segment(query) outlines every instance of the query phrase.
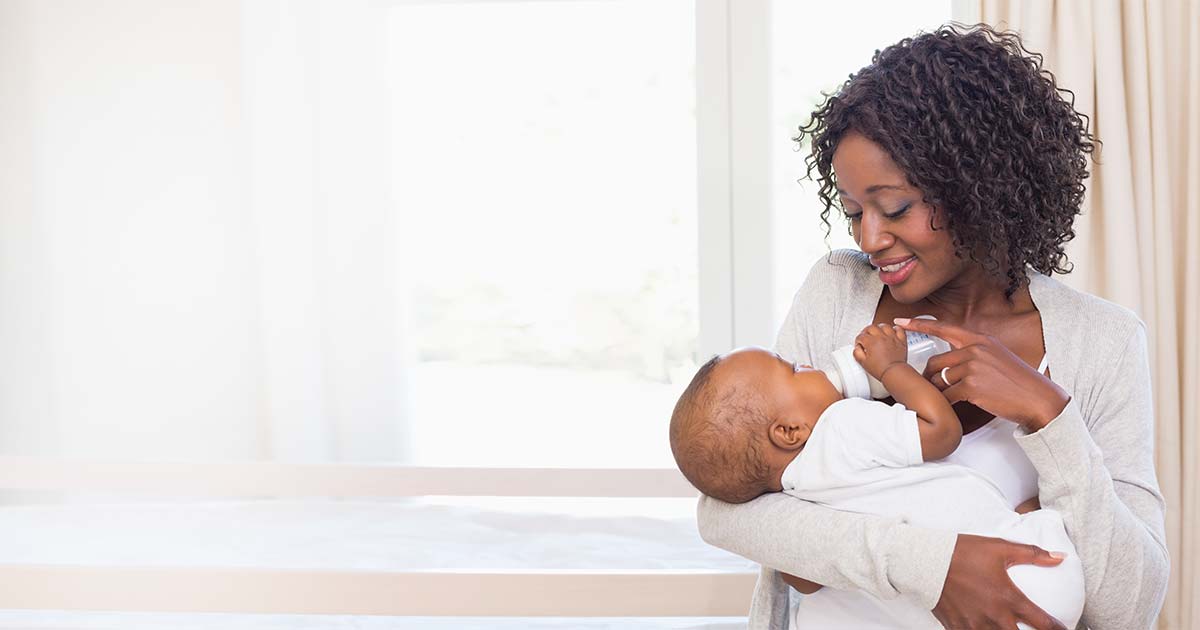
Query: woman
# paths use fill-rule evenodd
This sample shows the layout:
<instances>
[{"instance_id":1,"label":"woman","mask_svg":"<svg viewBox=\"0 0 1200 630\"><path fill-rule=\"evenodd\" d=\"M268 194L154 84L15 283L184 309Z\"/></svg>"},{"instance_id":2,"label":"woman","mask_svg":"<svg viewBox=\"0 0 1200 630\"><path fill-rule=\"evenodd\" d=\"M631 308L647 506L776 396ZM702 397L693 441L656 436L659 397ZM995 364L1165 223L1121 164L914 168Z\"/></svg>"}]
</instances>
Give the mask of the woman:
<instances>
[{"instance_id":1,"label":"woman","mask_svg":"<svg viewBox=\"0 0 1200 630\"><path fill-rule=\"evenodd\" d=\"M1087 154L1094 149L1086 120L1065 101L1038 57L1025 51L1016 35L980 27L964 32L946 27L886 48L823 103L796 140L810 139L809 173L817 171L826 227L833 207L844 212L861 252L837 251L815 265L796 297L775 348L785 358L829 368L830 354L870 322L891 322L946 338L955 349L930 361L925 375L952 399L967 434L953 461L974 467L997 483L1014 507L1032 497L1061 513L1085 569L1086 597L1083 624L1095 630L1150 628L1165 596L1168 571L1163 504L1153 465L1151 392L1144 325L1128 310L1068 288L1045 274L1068 272L1064 250L1083 196ZM875 598L908 597L928 607L947 628L1016 628L1018 621L1043 630L1062 627L1014 588L1005 570L1013 564L1053 565L1059 561L1043 550L1000 540L918 528L870 515L842 513L780 495L768 495L738 507L702 497L698 519L704 540L763 564L751 611L751 628L869 627ZM818 584L834 587L803 598L789 615L789 586L808 593ZM937 323L906 319L930 313Z\"/></svg>"}]
</instances>

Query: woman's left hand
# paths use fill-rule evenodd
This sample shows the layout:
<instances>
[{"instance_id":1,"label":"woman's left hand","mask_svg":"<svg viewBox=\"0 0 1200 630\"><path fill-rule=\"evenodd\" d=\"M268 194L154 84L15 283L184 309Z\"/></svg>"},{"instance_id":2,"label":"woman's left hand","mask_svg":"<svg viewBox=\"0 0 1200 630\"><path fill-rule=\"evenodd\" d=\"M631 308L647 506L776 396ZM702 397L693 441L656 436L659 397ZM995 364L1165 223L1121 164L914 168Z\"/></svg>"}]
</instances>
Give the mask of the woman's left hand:
<instances>
[{"instance_id":1,"label":"woman's left hand","mask_svg":"<svg viewBox=\"0 0 1200 630\"><path fill-rule=\"evenodd\" d=\"M934 320L898 318L894 322L905 330L924 333L944 339L953 347L951 351L931 357L923 375L942 391L951 404L967 401L996 416L1007 418L1022 425L1029 433L1039 430L1059 415L1070 399L1066 391L1023 361L995 338L957 326Z\"/></svg>"}]
</instances>

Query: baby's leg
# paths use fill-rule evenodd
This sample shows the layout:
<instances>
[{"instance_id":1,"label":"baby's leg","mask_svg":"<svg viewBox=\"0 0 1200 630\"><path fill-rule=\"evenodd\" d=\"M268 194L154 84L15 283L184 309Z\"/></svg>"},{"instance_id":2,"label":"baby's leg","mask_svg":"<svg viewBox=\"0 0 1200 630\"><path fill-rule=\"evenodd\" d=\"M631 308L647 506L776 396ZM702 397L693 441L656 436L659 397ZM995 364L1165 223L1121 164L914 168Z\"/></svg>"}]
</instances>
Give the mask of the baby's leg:
<instances>
[{"instance_id":1,"label":"baby's leg","mask_svg":"<svg viewBox=\"0 0 1200 630\"><path fill-rule=\"evenodd\" d=\"M1075 628L1081 616L1085 597L1083 571L1079 556L1067 535L1060 514L1052 510L1042 509L1021 516L1015 526L999 533L1000 537L1017 542L1036 545L1048 551L1058 551L1067 555L1057 567L1040 567L1032 565L1015 565L1007 571L1018 588L1033 602L1060 621L1068 628ZM1028 628L1023 623L1020 628Z\"/></svg>"}]
</instances>

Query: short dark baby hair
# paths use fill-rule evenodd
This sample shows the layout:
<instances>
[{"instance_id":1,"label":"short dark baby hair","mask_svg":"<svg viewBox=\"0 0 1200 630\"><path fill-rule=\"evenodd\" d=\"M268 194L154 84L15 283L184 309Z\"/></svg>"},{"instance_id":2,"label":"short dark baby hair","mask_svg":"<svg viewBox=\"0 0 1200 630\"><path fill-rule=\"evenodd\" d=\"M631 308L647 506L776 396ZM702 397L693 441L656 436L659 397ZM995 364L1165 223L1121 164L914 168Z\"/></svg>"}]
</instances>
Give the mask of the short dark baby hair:
<instances>
[{"instance_id":1,"label":"short dark baby hair","mask_svg":"<svg viewBox=\"0 0 1200 630\"><path fill-rule=\"evenodd\" d=\"M715 356L701 366L675 405L670 424L670 445L678 467L691 484L706 495L731 503L744 503L767 491L771 472L764 453L763 432L753 429L770 423L765 401L758 393L713 379L713 373L722 358Z\"/></svg>"}]
</instances>

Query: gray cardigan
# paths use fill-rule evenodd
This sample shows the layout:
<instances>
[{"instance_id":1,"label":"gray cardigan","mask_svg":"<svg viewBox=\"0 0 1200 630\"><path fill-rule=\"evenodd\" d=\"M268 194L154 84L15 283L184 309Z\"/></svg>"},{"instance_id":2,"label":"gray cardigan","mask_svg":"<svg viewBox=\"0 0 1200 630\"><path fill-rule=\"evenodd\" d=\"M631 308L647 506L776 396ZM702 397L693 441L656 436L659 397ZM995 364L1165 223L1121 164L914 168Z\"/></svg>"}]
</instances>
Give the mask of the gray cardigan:
<instances>
[{"instance_id":1,"label":"gray cardigan","mask_svg":"<svg viewBox=\"0 0 1200 630\"><path fill-rule=\"evenodd\" d=\"M1030 270L1030 293L1042 319L1044 343L1053 380L1073 397L1062 413L1042 430L1017 439L1037 471L1041 505L1059 511L1085 568L1086 603L1081 624L1094 630L1151 628L1166 594L1169 565L1164 529L1164 502L1158 487L1154 465L1152 393L1144 324L1130 311ZM763 564L751 607L749 629L786 630L790 590L776 570L794 574L834 588L857 588L885 599L904 595L932 610L939 599L957 537L952 532L919 528L891 518L837 511L776 493L737 506L702 496L698 508L699 531L706 542ZM776 350L786 358L829 369L831 351L852 341L860 330L872 322L883 285L860 251L839 249L816 263L798 292L777 339Z\"/></svg>"}]
</instances>

